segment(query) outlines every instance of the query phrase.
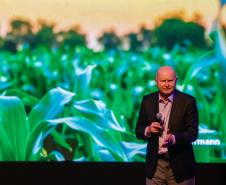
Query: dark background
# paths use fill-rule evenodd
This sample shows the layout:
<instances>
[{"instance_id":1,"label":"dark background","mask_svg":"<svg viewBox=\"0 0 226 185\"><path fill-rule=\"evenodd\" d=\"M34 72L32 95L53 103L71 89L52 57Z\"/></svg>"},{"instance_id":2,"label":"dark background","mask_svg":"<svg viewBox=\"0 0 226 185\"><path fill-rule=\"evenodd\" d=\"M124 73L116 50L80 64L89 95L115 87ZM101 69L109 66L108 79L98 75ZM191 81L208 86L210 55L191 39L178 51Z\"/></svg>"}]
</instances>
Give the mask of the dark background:
<instances>
[{"instance_id":1,"label":"dark background","mask_svg":"<svg viewBox=\"0 0 226 185\"><path fill-rule=\"evenodd\" d=\"M9 185L18 185L16 184L25 185L30 185L59 184L65 185L65 184L88 185L145 185L145 163L128 163L116 162L112 163L108 162L88 162L90 163L82 162L77 162L68 161L64 162L0 162L0 184ZM198 163L197 168L196 185L222 185L226 184L226 164L214 163Z\"/></svg>"}]
</instances>

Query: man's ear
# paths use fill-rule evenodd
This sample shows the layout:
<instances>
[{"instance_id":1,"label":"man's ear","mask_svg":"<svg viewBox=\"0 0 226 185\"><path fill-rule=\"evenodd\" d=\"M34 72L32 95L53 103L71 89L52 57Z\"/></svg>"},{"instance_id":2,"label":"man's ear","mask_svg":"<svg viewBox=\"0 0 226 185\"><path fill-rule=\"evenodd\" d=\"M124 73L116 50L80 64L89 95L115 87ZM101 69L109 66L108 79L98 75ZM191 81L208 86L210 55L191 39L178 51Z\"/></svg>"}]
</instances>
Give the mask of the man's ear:
<instances>
[{"instance_id":1,"label":"man's ear","mask_svg":"<svg viewBox=\"0 0 226 185\"><path fill-rule=\"evenodd\" d=\"M155 82L157 86L157 78L155 78Z\"/></svg>"}]
</instances>

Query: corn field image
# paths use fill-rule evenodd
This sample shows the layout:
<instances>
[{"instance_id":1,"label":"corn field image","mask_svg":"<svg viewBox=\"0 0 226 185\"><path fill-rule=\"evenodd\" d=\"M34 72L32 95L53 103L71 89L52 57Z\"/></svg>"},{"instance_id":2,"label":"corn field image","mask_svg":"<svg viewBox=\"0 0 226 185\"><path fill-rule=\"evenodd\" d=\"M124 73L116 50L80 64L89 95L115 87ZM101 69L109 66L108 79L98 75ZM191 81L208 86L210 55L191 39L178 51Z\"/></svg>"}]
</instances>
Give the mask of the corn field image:
<instances>
[{"instance_id":1,"label":"corn field image","mask_svg":"<svg viewBox=\"0 0 226 185\"><path fill-rule=\"evenodd\" d=\"M4 38L0 36L0 161L63 161L86 162L145 162L146 143L135 138L135 129L140 103L143 96L147 94L158 90L154 80L158 68L167 64L174 68L178 76L177 89L181 91L192 95L196 98L199 115L199 138L193 145L197 162L214 163L226 163L226 157L226 52L226 25L219 20L226 2L222 0L219 4L220 8L210 32L195 21L187 22L177 16L162 19L154 29L147 29L141 26L138 34L132 33L120 37L113 31L106 32L97 39L101 49L95 51L87 46L85 35L79 32L77 28L56 33L52 30L54 26L41 23L39 32L33 32L30 23L20 19L11 21L11 29Z\"/></svg>"}]
</instances>

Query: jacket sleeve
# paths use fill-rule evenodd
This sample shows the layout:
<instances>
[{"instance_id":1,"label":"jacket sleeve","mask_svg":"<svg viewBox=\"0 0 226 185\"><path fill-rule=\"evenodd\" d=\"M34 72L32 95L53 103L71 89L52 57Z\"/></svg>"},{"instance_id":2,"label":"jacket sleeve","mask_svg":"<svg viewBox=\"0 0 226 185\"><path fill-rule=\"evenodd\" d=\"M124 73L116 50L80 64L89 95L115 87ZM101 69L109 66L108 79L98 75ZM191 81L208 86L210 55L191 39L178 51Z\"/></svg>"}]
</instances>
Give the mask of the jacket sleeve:
<instances>
[{"instance_id":1,"label":"jacket sleeve","mask_svg":"<svg viewBox=\"0 0 226 185\"><path fill-rule=\"evenodd\" d=\"M145 98L143 98L141 103L141 107L140 107L138 119L136 125L135 133L137 138L143 140L147 140L147 137L145 135L145 129L147 126L146 121L147 121L145 117Z\"/></svg>"},{"instance_id":2,"label":"jacket sleeve","mask_svg":"<svg viewBox=\"0 0 226 185\"><path fill-rule=\"evenodd\" d=\"M185 113L184 126L184 131L182 132L177 133L173 134L175 135L176 142L175 145L178 146L189 144L195 141L198 137L198 124L199 120L198 111L196 104L196 102L195 98L189 98Z\"/></svg>"}]
</instances>

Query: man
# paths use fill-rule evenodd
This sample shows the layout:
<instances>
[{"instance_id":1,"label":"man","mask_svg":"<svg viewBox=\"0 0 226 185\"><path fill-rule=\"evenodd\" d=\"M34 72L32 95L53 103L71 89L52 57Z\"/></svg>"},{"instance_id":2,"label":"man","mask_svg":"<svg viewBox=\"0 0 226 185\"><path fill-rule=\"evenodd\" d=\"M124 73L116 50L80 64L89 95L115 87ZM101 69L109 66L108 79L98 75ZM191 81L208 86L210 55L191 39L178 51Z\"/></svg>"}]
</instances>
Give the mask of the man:
<instances>
[{"instance_id":1,"label":"man","mask_svg":"<svg viewBox=\"0 0 226 185\"><path fill-rule=\"evenodd\" d=\"M146 140L148 141L146 159L146 185L159 184L175 184L186 185L195 184L195 180L196 164L192 144L198 137L198 112L195 98L187 94L181 92L175 89L177 78L174 69L168 66L164 66L158 69L155 81L159 91L144 96L142 100L135 132L138 139Z\"/></svg>"}]
</instances>

